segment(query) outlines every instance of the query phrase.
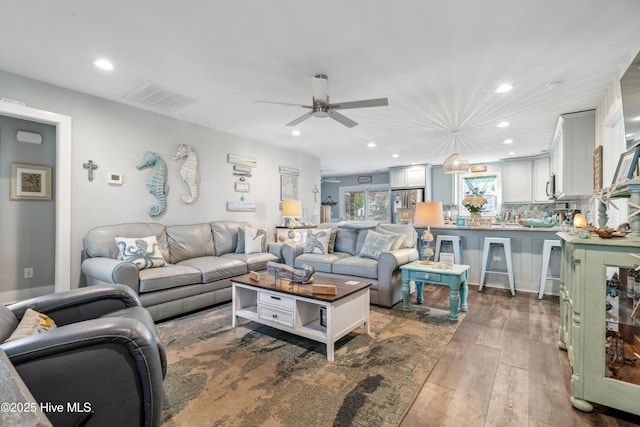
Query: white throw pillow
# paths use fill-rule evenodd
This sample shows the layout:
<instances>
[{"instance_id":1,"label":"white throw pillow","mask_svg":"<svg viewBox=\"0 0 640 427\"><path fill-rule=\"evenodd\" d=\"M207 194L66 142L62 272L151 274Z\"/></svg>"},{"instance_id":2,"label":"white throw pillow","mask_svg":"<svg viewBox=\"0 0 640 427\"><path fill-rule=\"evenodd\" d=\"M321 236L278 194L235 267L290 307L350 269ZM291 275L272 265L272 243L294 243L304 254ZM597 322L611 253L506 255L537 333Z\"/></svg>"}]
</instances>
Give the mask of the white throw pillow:
<instances>
[{"instance_id":1,"label":"white throw pillow","mask_svg":"<svg viewBox=\"0 0 640 427\"><path fill-rule=\"evenodd\" d=\"M5 342L11 341L30 336L39 333L45 332L56 327L55 321L49 317L30 308L28 308L25 312L17 328Z\"/></svg>"},{"instance_id":2,"label":"white throw pillow","mask_svg":"<svg viewBox=\"0 0 640 427\"><path fill-rule=\"evenodd\" d=\"M305 253L328 254L330 237L332 230L330 229L322 229L318 230L307 230L307 235L306 244L303 252Z\"/></svg>"},{"instance_id":3,"label":"white throw pillow","mask_svg":"<svg viewBox=\"0 0 640 427\"><path fill-rule=\"evenodd\" d=\"M365 258L369 258L377 260L382 252L386 252L389 251L396 236L390 235L384 235L368 229L364 243L358 256Z\"/></svg>"},{"instance_id":4,"label":"white throw pillow","mask_svg":"<svg viewBox=\"0 0 640 427\"><path fill-rule=\"evenodd\" d=\"M249 227L244 227L245 243L245 254L258 253L263 252L263 247L265 237L266 239L265 233L261 230Z\"/></svg>"},{"instance_id":5,"label":"white throw pillow","mask_svg":"<svg viewBox=\"0 0 640 427\"><path fill-rule=\"evenodd\" d=\"M166 262L161 252L155 236L150 236L142 238L134 238L116 237L115 240L119 250L120 257L122 260L136 264L139 270L156 267L165 266Z\"/></svg>"}]
</instances>

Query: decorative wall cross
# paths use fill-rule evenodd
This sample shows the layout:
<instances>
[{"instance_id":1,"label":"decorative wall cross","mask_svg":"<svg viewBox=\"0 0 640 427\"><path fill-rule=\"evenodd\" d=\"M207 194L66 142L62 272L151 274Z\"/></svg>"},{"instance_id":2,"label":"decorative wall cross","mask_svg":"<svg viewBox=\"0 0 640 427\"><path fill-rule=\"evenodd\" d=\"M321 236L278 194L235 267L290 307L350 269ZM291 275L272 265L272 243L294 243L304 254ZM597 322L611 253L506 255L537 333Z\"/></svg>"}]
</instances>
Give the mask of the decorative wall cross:
<instances>
[{"instance_id":1,"label":"decorative wall cross","mask_svg":"<svg viewBox=\"0 0 640 427\"><path fill-rule=\"evenodd\" d=\"M97 169L99 165L95 164L94 164L92 160L90 160L86 163L83 163L83 168L87 170L88 172L88 181L93 181L94 177L93 171Z\"/></svg>"}]
</instances>

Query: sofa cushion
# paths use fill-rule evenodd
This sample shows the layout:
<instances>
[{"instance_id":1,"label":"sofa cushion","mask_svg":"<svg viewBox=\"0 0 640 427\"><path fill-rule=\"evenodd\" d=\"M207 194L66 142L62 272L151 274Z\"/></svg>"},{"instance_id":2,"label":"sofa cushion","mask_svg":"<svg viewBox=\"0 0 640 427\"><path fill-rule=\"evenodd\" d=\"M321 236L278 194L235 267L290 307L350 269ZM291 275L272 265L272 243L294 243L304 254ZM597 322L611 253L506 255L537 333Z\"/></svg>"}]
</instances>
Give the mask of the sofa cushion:
<instances>
[{"instance_id":1,"label":"sofa cushion","mask_svg":"<svg viewBox=\"0 0 640 427\"><path fill-rule=\"evenodd\" d=\"M83 239L84 248L88 257L104 257L118 259L119 251L115 241L115 237L141 237L155 235L162 255L165 260L169 260L170 257L165 228L162 224L154 223L127 223L123 224L96 227L90 230Z\"/></svg>"},{"instance_id":2,"label":"sofa cushion","mask_svg":"<svg viewBox=\"0 0 640 427\"><path fill-rule=\"evenodd\" d=\"M119 258L124 261L134 263L139 270L165 266L166 262L159 248L156 237L152 235L153 236L131 238L121 237L116 237L115 240L119 250Z\"/></svg>"},{"instance_id":3,"label":"sofa cushion","mask_svg":"<svg viewBox=\"0 0 640 427\"><path fill-rule=\"evenodd\" d=\"M372 230L368 230L364 243L360 252L359 251L359 256L365 258L369 258L377 260L382 252L386 252L389 251L396 237L392 235L386 235L378 233Z\"/></svg>"},{"instance_id":4,"label":"sofa cushion","mask_svg":"<svg viewBox=\"0 0 640 427\"><path fill-rule=\"evenodd\" d=\"M309 229L307 232L306 243L303 252L306 253L329 254L329 242L331 233L331 229L327 229L313 230Z\"/></svg>"},{"instance_id":5,"label":"sofa cushion","mask_svg":"<svg viewBox=\"0 0 640 427\"><path fill-rule=\"evenodd\" d=\"M229 253L235 252L238 241L238 228L245 226L250 226L250 224L246 222L228 221L216 221L210 223L213 237L215 253L216 256L220 256Z\"/></svg>"},{"instance_id":6,"label":"sofa cushion","mask_svg":"<svg viewBox=\"0 0 640 427\"><path fill-rule=\"evenodd\" d=\"M170 263L175 264L183 260L203 256L211 256L215 255L211 228L209 224L195 224L191 225L178 225L166 227L167 239L169 247L170 257Z\"/></svg>"},{"instance_id":7,"label":"sofa cushion","mask_svg":"<svg viewBox=\"0 0 640 427\"><path fill-rule=\"evenodd\" d=\"M6 341L7 342L31 336L40 333L48 331L57 327L54 321L48 316L42 313L40 313L28 307L17 327Z\"/></svg>"},{"instance_id":8,"label":"sofa cushion","mask_svg":"<svg viewBox=\"0 0 640 427\"><path fill-rule=\"evenodd\" d=\"M244 234L244 244L245 248L244 253L246 254L259 253L266 252L266 240L267 236L266 230L262 229L257 229L250 227L239 228L238 237L238 247L240 244L240 236Z\"/></svg>"},{"instance_id":9,"label":"sofa cushion","mask_svg":"<svg viewBox=\"0 0 640 427\"><path fill-rule=\"evenodd\" d=\"M0 343L4 342L13 332L15 330L19 323L13 312L2 304L0 304Z\"/></svg>"},{"instance_id":10,"label":"sofa cushion","mask_svg":"<svg viewBox=\"0 0 640 427\"><path fill-rule=\"evenodd\" d=\"M261 253L243 254L232 253L223 255L223 258L231 258L243 261L247 266L247 271L258 271L266 269L266 263L269 261L280 262L280 259L276 255L266 252Z\"/></svg>"},{"instance_id":11,"label":"sofa cushion","mask_svg":"<svg viewBox=\"0 0 640 427\"><path fill-rule=\"evenodd\" d=\"M201 272L201 277L200 282L203 283L211 282L244 274L248 272L246 263L240 260L229 257L208 256L204 257L195 258L183 261L178 264L180 266L187 266L195 269Z\"/></svg>"},{"instance_id":12,"label":"sofa cushion","mask_svg":"<svg viewBox=\"0 0 640 427\"><path fill-rule=\"evenodd\" d=\"M376 279L378 275L378 261L373 259L356 256L350 256L336 261L333 265L333 273L354 276L370 278Z\"/></svg>"},{"instance_id":13,"label":"sofa cushion","mask_svg":"<svg viewBox=\"0 0 640 427\"><path fill-rule=\"evenodd\" d=\"M139 271L139 292L142 293L150 292L182 286L201 282L201 274L199 270L187 266L177 265L168 265L162 268L148 269Z\"/></svg>"},{"instance_id":14,"label":"sofa cushion","mask_svg":"<svg viewBox=\"0 0 640 427\"><path fill-rule=\"evenodd\" d=\"M346 229L339 228L337 231L335 244L334 247L335 252L340 252L347 253L351 255L356 255L356 245L358 236L358 232L354 230Z\"/></svg>"},{"instance_id":15,"label":"sofa cushion","mask_svg":"<svg viewBox=\"0 0 640 427\"><path fill-rule=\"evenodd\" d=\"M391 232L405 235L405 239L401 247L402 248L412 248L416 247L417 241L417 233L414 227L410 225L402 224L379 224L378 228L384 230Z\"/></svg>"},{"instance_id":16,"label":"sofa cushion","mask_svg":"<svg viewBox=\"0 0 640 427\"><path fill-rule=\"evenodd\" d=\"M327 255L315 254L302 254L295 258L294 267L297 268L301 268L304 264L312 266L319 272L331 273L333 263L343 258L349 257L350 255L345 253L336 252Z\"/></svg>"}]
</instances>

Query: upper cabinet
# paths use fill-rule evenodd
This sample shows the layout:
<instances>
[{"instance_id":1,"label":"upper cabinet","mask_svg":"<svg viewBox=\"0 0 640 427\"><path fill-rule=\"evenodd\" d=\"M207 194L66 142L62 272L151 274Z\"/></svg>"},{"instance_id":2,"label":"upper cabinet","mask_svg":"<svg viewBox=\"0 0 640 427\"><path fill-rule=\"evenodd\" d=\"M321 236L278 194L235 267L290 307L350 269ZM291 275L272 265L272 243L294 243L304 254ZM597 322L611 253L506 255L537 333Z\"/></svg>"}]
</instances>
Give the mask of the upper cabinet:
<instances>
[{"instance_id":1,"label":"upper cabinet","mask_svg":"<svg viewBox=\"0 0 640 427\"><path fill-rule=\"evenodd\" d=\"M555 197L560 200L582 199L591 195L593 191L592 153L595 146L595 110L567 114L560 116L550 151L551 164L551 173L555 174Z\"/></svg>"},{"instance_id":2,"label":"upper cabinet","mask_svg":"<svg viewBox=\"0 0 640 427\"><path fill-rule=\"evenodd\" d=\"M425 188L429 196L431 193L431 165L427 164L423 164L419 165L416 165L404 167L395 167L389 168L389 177L390 187L393 189L421 188Z\"/></svg>"},{"instance_id":3,"label":"upper cabinet","mask_svg":"<svg viewBox=\"0 0 640 427\"><path fill-rule=\"evenodd\" d=\"M546 184L549 178L549 157L545 156L544 157L528 158L509 160L503 161L503 165L502 186L503 190L502 197L504 203L541 202L549 202L549 198L546 194Z\"/></svg>"}]
</instances>

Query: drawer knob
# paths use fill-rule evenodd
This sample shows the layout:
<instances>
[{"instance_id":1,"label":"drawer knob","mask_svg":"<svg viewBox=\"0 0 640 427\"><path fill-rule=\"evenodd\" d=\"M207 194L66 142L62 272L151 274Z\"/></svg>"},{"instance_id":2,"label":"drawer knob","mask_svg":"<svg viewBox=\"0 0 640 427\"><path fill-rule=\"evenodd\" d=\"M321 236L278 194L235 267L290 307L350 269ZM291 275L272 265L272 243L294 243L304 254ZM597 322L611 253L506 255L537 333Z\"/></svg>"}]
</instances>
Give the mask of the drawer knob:
<instances>
[{"instance_id":1,"label":"drawer knob","mask_svg":"<svg viewBox=\"0 0 640 427\"><path fill-rule=\"evenodd\" d=\"M274 313L273 315L272 313L272 317L275 319L277 319L278 316L276 316L278 315Z\"/></svg>"},{"instance_id":2,"label":"drawer knob","mask_svg":"<svg viewBox=\"0 0 640 427\"><path fill-rule=\"evenodd\" d=\"M429 274L425 274L424 277L425 279L429 279L430 277L430 275Z\"/></svg>"}]
</instances>

